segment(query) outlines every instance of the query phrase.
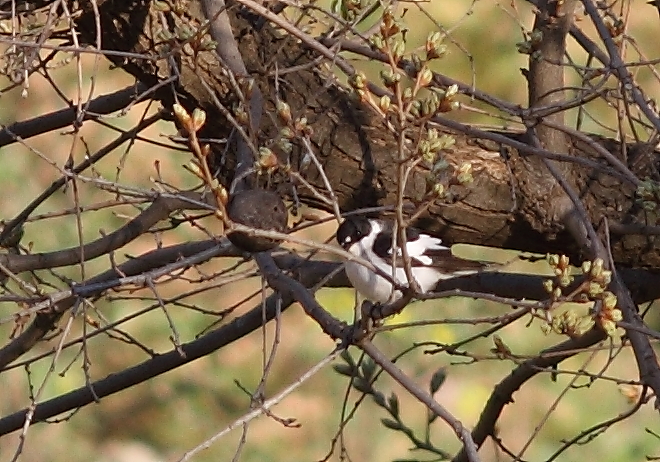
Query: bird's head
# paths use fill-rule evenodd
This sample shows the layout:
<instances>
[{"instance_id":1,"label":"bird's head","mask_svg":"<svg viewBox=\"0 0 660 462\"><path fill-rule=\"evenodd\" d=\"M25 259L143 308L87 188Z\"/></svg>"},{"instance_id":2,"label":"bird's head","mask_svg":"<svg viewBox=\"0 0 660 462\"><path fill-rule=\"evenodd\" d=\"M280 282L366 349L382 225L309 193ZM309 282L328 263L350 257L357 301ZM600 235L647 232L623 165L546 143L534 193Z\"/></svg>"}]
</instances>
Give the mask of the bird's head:
<instances>
[{"instance_id":1,"label":"bird's head","mask_svg":"<svg viewBox=\"0 0 660 462\"><path fill-rule=\"evenodd\" d=\"M354 244L358 242L371 232L372 226L370 222L367 218L360 216L346 218L339 227L336 236L338 242L341 247L347 250Z\"/></svg>"}]
</instances>

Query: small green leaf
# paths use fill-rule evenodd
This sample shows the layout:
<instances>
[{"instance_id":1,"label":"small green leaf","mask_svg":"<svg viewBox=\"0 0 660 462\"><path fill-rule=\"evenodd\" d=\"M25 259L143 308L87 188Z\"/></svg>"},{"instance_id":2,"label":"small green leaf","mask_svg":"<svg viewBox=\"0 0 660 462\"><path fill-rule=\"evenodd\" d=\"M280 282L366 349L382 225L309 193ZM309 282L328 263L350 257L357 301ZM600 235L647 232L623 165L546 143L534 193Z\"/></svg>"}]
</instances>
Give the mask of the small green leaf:
<instances>
[{"instance_id":1,"label":"small green leaf","mask_svg":"<svg viewBox=\"0 0 660 462\"><path fill-rule=\"evenodd\" d=\"M390 411L393 416L398 417L399 415L399 405L398 398L396 394L392 393L389 398L388 400L389 408L390 406Z\"/></svg>"},{"instance_id":2,"label":"small green leaf","mask_svg":"<svg viewBox=\"0 0 660 462\"><path fill-rule=\"evenodd\" d=\"M435 394L440 388L446 379L446 373L444 368L439 368L433 375L430 382L430 393Z\"/></svg>"},{"instance_id":3,"label":"small green leaf","mask_svg":"<svg viewBox=\"0 0 660 462\"><path fill-rule=\"evenodd\" d=\"M376 404L380 406L381 407L385 407L385 399L384 394L378 391L375 391L372 393L372 397Z\"/></svg>"},{"instance_id":4,"label":"small green leaf","mask_svg":"<svg viewBox=\"0 0 660 462\"><path fill-rule=\"evenodd\" d=\"M371 380L373 377L376 371L376 365L369 357L365 358L360 367L362 372L363 377L367 380Z\"/></svg>"},{"instance_id":5,"label":"small green leaf","mask_svg":"<svg viewBox=\"0 0 660 462\"><path fill-rule=\"evenodd\" d=\"M386 418L382 418L381 421L384 426L393 430L401 431L403 428L400 423L394 420Z\"/></svg>"},{"instance_id":6,"label":"small green leaf","mask_svg":"<svg viewBox=\"0 0 660 462\"><path fill-rule=\"evenodd\" d=\"M348 350L343 350L340 356L346 363L350 365L354 368L356 367L356 364L352 356Z\"/></svg>"},{"instance_id":7,"label":"small green leaf","mask_svg":"<svg viewBox=\"0 0 660 462\"><path fill-rule=\"evenodd\" d=\"M371 386L370 383L363 378L361 377L355 377L353 380L353 387L357 390L363 393L367 394L371 394L373 391Z\"/></svg>"},{"instance_id":8,"label":"small green leaf","mask_svg":"<svg viewBox=\"0 0 660 462\"><path fill-rule=\"evenodd\" d=\"M344 364L335 364L337 365L333 365L333 368L338 374L350 377L356 376L355 372L356 372L355 368L350 365Z\"/></svg>"}]
</instances>

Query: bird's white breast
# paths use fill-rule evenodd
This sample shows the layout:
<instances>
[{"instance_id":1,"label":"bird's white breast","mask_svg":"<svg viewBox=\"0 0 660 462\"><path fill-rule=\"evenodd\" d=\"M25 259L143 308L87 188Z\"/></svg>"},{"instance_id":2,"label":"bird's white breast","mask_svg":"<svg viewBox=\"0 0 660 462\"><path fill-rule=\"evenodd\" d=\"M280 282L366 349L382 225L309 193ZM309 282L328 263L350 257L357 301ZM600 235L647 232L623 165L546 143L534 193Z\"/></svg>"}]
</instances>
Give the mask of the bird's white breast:
<instances>
[{"instance_id":1,"label":"bird's white breast","mask_svg":"<svg viewBox=\"0 0 660 462\"><path fill-rule=\"evenodd\" d=\"M347 261L346 266L346 273L354 288L369 300L381 303L393 301L401 297L401 292L394 289L392 284L386 279L365 266L355 261ZM379 258L374 258L372 247L377 233L381 229L375 229L373 233L351 246L347 251L370 262L386 274L392 274L392 267ZM435 268L415 267L412 272L422 292L427 292L434 288L437 282L442 276ZM395 268L395 278L398 283L404 286L408 285L405 270L401 268ZM431 243L423 241L419 248L409 248L411 256L420 256L423 252L423 246ZM441 241L428 237L436 241Z\"/></svg>"}]
</instances>

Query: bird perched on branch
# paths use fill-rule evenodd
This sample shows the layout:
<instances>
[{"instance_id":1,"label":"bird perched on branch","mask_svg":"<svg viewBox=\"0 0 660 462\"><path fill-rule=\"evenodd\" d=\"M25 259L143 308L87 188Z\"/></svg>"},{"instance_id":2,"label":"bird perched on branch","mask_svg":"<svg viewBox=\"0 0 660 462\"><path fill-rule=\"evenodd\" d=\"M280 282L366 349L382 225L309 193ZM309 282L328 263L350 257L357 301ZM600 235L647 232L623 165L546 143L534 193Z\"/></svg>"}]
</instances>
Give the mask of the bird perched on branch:
<instances>
[{"instance_id":1,"label":"bird perched on branch","mask_svg":"<svg viewBox=\"0 0 660 462\"><path fill-rule=\"evenodd\" d=\"M394 222L355 216L346 219L339 227L337 233L337 241L348 252L369 262L385 274L391 276L395 274L394 280L403 286L408 286L401 249L398 244L394 245ZM410 258L411 272L423 294L430 291L442 280L476 273L485 269L489 266L482 262L464 259L454 256L449 248L442 245L442 240L408 226L405 230L407 254ZM401 292L394 289L393 284L386 278L357 261L350 260L346 264L346 273L354 288L367 299L374 302L384 303L401 298ZM393 249L397 257L393 259Z\"/></svg>"}]
</instances>

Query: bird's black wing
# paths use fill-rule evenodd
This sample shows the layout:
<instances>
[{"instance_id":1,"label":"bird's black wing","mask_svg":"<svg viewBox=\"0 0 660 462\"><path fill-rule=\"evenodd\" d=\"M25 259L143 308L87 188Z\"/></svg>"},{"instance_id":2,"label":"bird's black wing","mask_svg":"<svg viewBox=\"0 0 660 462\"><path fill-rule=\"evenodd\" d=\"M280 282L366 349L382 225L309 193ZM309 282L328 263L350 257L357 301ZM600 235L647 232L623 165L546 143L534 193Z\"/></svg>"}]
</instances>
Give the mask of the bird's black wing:
<instances>
[{"instance_id":1,"label":"bird's black wing","mask_svg":"<svg viewBox=\"0 0 660 462\"><path fill-rule=\"evenodd\" d=\"M476 272L483 269L487 266L482 262L464 259L454 256L449 248L442 245L440 239L420 232L417 228L407 227L406 231L407 247L412 267L433 267L444 273ZM373 252L385 261L388 265L392 265L392 247L393 237L391 229L383 229L376 237L373 244ZM403 267L404 263L401 251L397 250L396 267Z\"/></svg>"},{"instance_id":2,"label":"bird's black wing","mask_svg":"<svg viewBox=\"0 0 660 462\"><path fill-rule=\"evenodd\" d=\"M464 259L453 255L450 249L447 248L439 250L431 249L425 251L424 256L431 258L432 262L429 266L433 267L444 273L477 272L487 268L487 264L480 261Z\"/></svg>"}]
</instances>

